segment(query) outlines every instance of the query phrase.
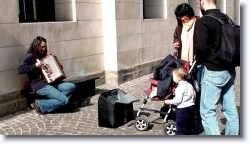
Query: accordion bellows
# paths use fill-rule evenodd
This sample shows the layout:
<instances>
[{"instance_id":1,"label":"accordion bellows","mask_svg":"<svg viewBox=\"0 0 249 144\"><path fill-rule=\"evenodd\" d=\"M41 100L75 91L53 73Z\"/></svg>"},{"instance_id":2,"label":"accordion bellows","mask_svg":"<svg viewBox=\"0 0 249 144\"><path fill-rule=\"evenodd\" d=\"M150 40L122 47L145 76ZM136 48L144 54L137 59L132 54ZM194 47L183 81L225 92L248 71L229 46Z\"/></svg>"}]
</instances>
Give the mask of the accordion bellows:
<instances>
[{"instance_id":1,"label":"accordion bellows","mask_svg":"<svg viewBox=\"0 0 249 144\"><path fill-rule=\"evenodd\" d=\"M42 72L45 78L48 83L51 83L55 81L65 79L66 77L66 76L59 62L57 57L54 55L50 55L46 56L46 57L42 59L43 66L42 67Z\"/></svg>"}]
</instances>

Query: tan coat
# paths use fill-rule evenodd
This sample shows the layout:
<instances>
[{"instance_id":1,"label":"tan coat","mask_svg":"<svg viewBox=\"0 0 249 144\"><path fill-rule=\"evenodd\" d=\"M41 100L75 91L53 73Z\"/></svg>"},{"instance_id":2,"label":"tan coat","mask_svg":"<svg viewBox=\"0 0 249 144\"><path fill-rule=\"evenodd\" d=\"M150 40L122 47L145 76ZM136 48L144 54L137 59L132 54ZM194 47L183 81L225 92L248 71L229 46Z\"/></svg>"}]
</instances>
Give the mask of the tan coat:
<instances>
[{"instance_id":1,"label":"tan coat","mask_svg":"<svg viewBox=\"0 0 249 144\"><path fill-rule=\"evenodd\" d=\"M182 49L181 44L182 46L181 42L181 38L182 30L183 26L179 24L176 26L176 27L173 38L173 43L178 42L179 42L180 46L180 48L178 50L178 58L181 59L181 53ZM193 52L194 52L193 56L195 56L196 52L197 36L197 26L199 17L196 16L197 19L196 20L194 29L193 44Z\"/></svg>"}]
</instances>

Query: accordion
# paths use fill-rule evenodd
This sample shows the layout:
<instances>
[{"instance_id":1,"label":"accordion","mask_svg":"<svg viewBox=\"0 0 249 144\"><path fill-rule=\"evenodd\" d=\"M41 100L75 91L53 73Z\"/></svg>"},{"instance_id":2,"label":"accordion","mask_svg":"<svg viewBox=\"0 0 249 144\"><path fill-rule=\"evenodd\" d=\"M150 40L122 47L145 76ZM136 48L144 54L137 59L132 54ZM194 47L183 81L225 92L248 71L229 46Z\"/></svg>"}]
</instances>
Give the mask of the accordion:
<instances>
[{"instance_id":1,"label":"accordion","mask_svg":"<svg viewBox=\"0 0 249 144\"><path fill-rule=\"evenodd\" d=\"M65 79L66 77L66 76L62 68L62 67L59 62L57 57L54 55L50 55L46 56L46 57L42 59L42 68L41 66L42 72L43 74L47 82L47 83L51 83L55 81Z\"/></svg>"}]
</instances>

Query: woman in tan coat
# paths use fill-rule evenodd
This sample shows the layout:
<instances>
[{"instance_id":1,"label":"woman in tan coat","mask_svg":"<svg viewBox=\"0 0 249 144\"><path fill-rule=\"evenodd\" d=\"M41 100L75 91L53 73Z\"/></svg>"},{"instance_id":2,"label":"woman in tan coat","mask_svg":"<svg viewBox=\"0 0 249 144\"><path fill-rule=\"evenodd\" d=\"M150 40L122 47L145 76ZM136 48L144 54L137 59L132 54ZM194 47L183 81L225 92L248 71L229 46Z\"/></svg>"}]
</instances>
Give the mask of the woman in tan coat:
<instances>
[{"instance_id":1,"label":"woman in tan coat","mask_svg":"<svg viewBox=\"0 0 249 144\"><path fill-rule=\"evenodd\" d=\"M199 17L196 16L195 17L193 8L189 5L185 3L181 3L183 4L178 5L175 10L175 15L177 19L178 25L177 25L174 33L173 44L174 48L177 49L178 49L178 58L189 62L190 62L191 65L195 59L195 55L197 39L196 38L197 32L196 27L197 29L197 24Z\"/></svg>"}]
</instances>

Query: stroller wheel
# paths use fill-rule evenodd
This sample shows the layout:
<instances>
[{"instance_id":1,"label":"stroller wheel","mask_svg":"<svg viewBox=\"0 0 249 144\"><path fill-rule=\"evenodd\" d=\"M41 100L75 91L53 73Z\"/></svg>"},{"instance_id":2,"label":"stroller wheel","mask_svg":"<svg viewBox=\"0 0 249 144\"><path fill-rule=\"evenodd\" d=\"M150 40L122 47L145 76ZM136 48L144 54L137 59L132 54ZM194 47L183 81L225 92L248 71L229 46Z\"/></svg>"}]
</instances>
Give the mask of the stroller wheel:
<instances>
[{"instance_id":1,"label":"stroller wheel","mask_svg":"<svg viewBox=\"0 0 249 144\"><path fill-rule=\"evenodd\" d=\"M176 129L176 125L175 121L171 120L168 120L168 122L163 124L163 129L166 135L175 135Z\"/></svg>"},{"instance_id":2,"label":"stroller wheel","mask_svg":"<svg viewBox=\"0 0 249 144\"><path fill-rule=\"evenodd\" d=\"M138 131L143 131L147 130L147 129L149 125L149 118L148 120L147 116L142 115L138 117L135 119L135 126Z\"/></svg>"},{"instance_id":3,"label":"stroller wheel","mask_svg":"<svg viewBox=\"0 0 249 144\"><path fill-rule=\"evenodd\" d=\"M143 118L147 119L148 123L148 125L150 121L149 121L148 117L144 115L140 115L139 117L145 117Z\"/></svg>"}]
</instances>

